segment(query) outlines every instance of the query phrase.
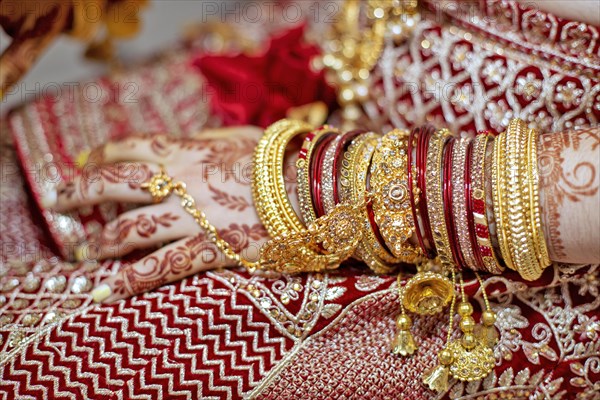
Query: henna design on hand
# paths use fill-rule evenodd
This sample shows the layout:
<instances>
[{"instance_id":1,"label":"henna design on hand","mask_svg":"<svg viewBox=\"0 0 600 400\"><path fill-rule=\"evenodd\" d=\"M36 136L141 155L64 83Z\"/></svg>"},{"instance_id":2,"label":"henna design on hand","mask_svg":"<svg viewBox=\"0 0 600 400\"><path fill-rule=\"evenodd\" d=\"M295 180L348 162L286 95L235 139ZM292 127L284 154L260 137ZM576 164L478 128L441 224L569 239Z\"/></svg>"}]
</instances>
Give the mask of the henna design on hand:
<instances>
[{"instance_id":1,"label":"henna design on hand","mask_svg":"<svg viewBox=\"0 0 600 400\"><path fill-rule=\"evenodd\" d=\"M244 196L237 196L218 189L209 184L208 187L210 192L215 193L210 197L218 204L229 209L241 212L252 206L251 204Z\"/></svg>"},{"instance_id":2,"label":"henna design on hand","mask_svg":"<svg viewBox=\"0 0 600 400\"><path fill-rule=\"evenodd\" d=\"M226 182L232 179L237 183L249 185L251 181L251 163L250 159L257 143L257 139L246 138L245 137L232 139L214 139L207 142L203 149L206 153L200 161L203 173L203 178L206 182L212 174L219 171L221 175L221 181Z\"/></svg>"},{"instance_id":3,"label":"henna design on hand","mask_svg":"<svg viewBox=\"0 0 600 400\"><path fill-rule=\"evenodd\" d=\"M90 189L95 182L96 186L96 194L100 195L104 193L105 187L104 183L127 183L130 189L139 189L143 183L149 180L154 174L146 164L132 163L116 163L118 164L109 165L98 168L90 169L84 169L81 177L79 181L79 190L82 198L88 198Z\"/></svg>"},{"instance_id":4,"label":"henna design on hand","mask_svg":"<svg viewBox=\"0 0 600 400\"><path fill-rule=\"evenodd\" d=\"M184 243L166 251L161 257L154 255L147 256L141 262L128 265L120 272L121 278L115 280L114 293L130 296L151 290L168 282L185 277L193 270L194 263L202 262L202 270L227 265L227 260L212 241L203 232L188 239ZM240 252L248 248L254 243L268 238L268 234L265 228L260 224L249 225L232 223L226 228L219 230L221 237L228 241L236 252Z\"/></svg>"},{"instance_id":5,"label":"henna design on hand","mask_svg":"<svg viewBox=\"0 0 600 400\"><path fill-rule=\"evenodd\" d=\"M565 153L570 149L578 151L583 140L592 141L591 150L596 150L600 144L600 137L598 128L591 128L572 132L566 132L549 135L542 135L538 148L539 188L544 191L542 210L548 217L544 227L548 244L555 256L562 257L566 256L560 232L560 220L561 216L560 209L565 202L579 202L584 197L597 195L599 189L596 180L597 171L594 165L585 161L579 162L567 171L565 165ZM587 177L586 181L580 181L583 176Z\"/></svg>"},{"instance_id":6,"label":"henna design on hand","mask_svg":"<svg viewBox=\"0 0 600 400\"><path fill-rule=\"evenodd\" d=\"M145 214L138 215L136 219L125 218L116 220L116 224L108 224L102 232L98 243L103 246L119 244L127 237L132 229L135 228L138 235L144 238L148 238L157 231L159 226L167 227L171 227L173 222L179 220L180 217L169 212L157 216L153 215L149 217Z\"/></svg>"}]
</instances>

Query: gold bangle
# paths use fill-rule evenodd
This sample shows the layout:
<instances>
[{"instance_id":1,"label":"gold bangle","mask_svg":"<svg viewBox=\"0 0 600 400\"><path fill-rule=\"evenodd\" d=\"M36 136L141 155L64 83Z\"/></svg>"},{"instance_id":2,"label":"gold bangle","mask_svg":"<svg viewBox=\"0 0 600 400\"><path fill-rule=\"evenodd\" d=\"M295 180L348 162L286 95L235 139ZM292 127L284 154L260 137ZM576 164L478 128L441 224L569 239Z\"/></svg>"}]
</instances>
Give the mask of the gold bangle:
<instances>
[{"instance_id":1,"label":"gold bangle","mask_svg":"<svg viewBox=\"0 0 600 400\"><path fill-rule=\"evenodd\" d=\"M447 129L440 129L431 137L427 151L426 170L426 186L428 213L430 217L433 236L438 257L443 266L453 271L455 267L444 213L443 190L443 181L442 176L444 147L447 141L452 135Z\"/></svg>"},{"instance_id":2,"label":"gold bangle","mask_svg":"<svg viewBox=\"0 0 600 400\"><path fill-rule=\"evenodd\" d=\"M537 260L535 247L533 242L532 225L528 206L530 202L529 182L527 182L527 158L522 155L527 153L527 129L525 123L519 119L512 119L509 124L505 133L506 137L505 147L507 154L504 168L505 180L508 191L507 195L508 223L510 234L509 247L513 261L520 275L527 280L534 280L540 277L543 270Z\"/></svg>"},{"instance_id":3,"label":"gold bangle","mask_svg":"<svg viewBox=\"0 0 600 400\"><path fill-rule=\"evenodd\" d=\"M493 274L500 274L504 269L501 263L496 256L495 250L492 244L487 209L485 178L485 174L486 168L489 168L486 162L488 145L490 136L487 134L476 136L473 149L472 170L472 195L474 204L479 204L479 207L474 207L473 214L473 219L476 226L476 238L481 254L485 270ZM477 225L483 226L485 233L480 235L480 233L477 229Z\"/></svg>"},{"instance_id":4,"label":"gold bangle","mask_svg":"<svg viewBox=\"0 0 600 400\"><path fill-rule=\"evenodd\" d=\"M369 169L376 144L381 135L370 132L361 135L354 139L344 154L341 171L341 200L345 202L358 203L364 200L367 193L367 182ZM393 263L397 265L400 261L387 252L380 244L375 236L369 218L366 204L362 211L362 231L363 239L356 249L355 257L363 261L375 272L379 274L389 273L394 269Z\"/></svg>"},{"instance_id":5,"label":"gold bangle","mask_svg":"<svg viewBox=\"0 0 600 400\"><path fill-rule=\"evenodd\" d=\"M458 241L458 249L462 254L465 265L472 269L476 269L476 264L474 252L471 242L467 217L467 207L465 193L465 182L466 154L470 139L462 138L456 140L454 147L452 166L452 206L453 210L448 210L454 214L453 218L456 228L456 234Z\"/></svg>"},{"instance_id":6,"label":"gold bangle","mask_svg":"<svg viewBox=\"0 0 600 400\"><path fill-rule=\"evenodd\" d=\"M539 134L536 130L530 128L528 136L528 150L527 161L528 171L527 182L529 183L530 201L531 228L532 228L534 246L536 247L538 260L542 268L548 267L551 263L547 246L541 224L541 217L538 182L539 184L539 174L537 160L537 145Z\"/></svg>"},{"instance_id":7,"label":"gold bangle","mask_svg":"<svg viewBox=\"0 0 600 400\"><path fill-rule=\"evenodd\" d=\"M492 174L492 184L494 212L498 244L501 255L507 267L516 271L508 246L508 224L506 220L506 214L508 211L504 202L505 187L504 176L503 147L504 134L500 134L494 139Z\"/></svg>"},{"instance_id":8,"label":"gold bangle","mask_svg":"<svg viewBox=\"0 0 600 400\"><path fill-rule=\"evenodd\" d=\"M311 183L310 178L311 161L314 149L323 137L328 134L338 133L337 131L326 125L321 128L308 134L304 140L300 152L300 156L296 162L297 172L297 189L300 211L305 224L307 225L316 220L317 216L313 204L310 187Z\"/></svg>"},{"instance_id":9,"label":"gold bangle","mask_svg":"<svg viewBox=\"0 0 600 400\"><path fill-rule=\"evenodd\" d=\"M335 173L334 168L335 159L337 156L337 147L343 136L339 135L331 142L326 150L323 161L323 165L321 177L321 194L324 213L328 214L335 208L334 189L334 181L333 174Z\"/></svg>"},{"instance_id":10,"label":"gold bangle","mask_svg":"<svg viewBox=\"0 0 600 400\"><path fill-rule=\"evenodd\" d=\"M280 120L267 128L255 151L252 187L254 204L260 219L272 238L261 248L260 261L261 268L274 270L282 273L315 272L337 268L340 263L352 255L362 237L360 214L365 202L355 205L339 205L328 215L318 219L305 228L294 211L287 195L283 173L283 165L286 145L296 136L311 131L311 126L302 122L290 120Z\"/></svg>"},{"instance_id":11,"label":"gold bangle","mask_svg":"<svg viewBox=\"0 0 600 400\"><path fill-rule=\"evenodd\" d=\"M416 263L423 260L423 255L420 247L412 245L409 241L415 232L415 225L408 195L407 178L408 180L407 167L408 157L407 152L409 132L401 130L393 130L383 137L375 150L371 166L371 175L370 180L374 218L382 237L391 253L399 260L408 263Z\"/></svg>"},{"instance_id":12,"label":"gold bangle","mask_svg":"<svg viewBox=\"0 0 600 400\"><path fill-rule=\"evenodd\" d=\"M286 146L294 137L311 131L312 127L308 124L298 121L283 119L273 124L266 129L264 135L259 142L254 153L254 166L252 184L252 191L253 199L258 216L272 238L273 237L302 230L304 226L295 212L288 198L283 173L283 166Z\"/></svg>"}]
</instances>

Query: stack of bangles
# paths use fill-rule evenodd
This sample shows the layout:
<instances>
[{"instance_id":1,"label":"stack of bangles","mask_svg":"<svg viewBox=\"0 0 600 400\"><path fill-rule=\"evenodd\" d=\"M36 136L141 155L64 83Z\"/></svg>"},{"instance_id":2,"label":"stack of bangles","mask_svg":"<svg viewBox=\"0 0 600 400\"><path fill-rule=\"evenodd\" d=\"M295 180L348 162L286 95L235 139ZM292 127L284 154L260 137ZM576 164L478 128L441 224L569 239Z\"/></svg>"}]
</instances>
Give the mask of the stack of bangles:
<instances>
[{"instance_id":1,"label":"stack of bangles","mask_svg":"<svg viewBox=\"0 0 600 400\"><path fill-rule=\"evenodd\" d=\"M473 306L467 300L464 289L463 270L472 270L482 285L478 271L498 275L507 267L518 272L526 280L537 280L550 262L541 224L538 187L537 132L528 128L522 120L514 119L498 137L484 131L473 138L461 138L444 129L439 130L426 126L407 131L397 129L385 134L359 130L343 133L330 126L314 129L305 123L291 120L281 120L267 128L255 151L252 187L257 214L272 238L262 247L259 261L251 262L234 253L200 211L195 211L193 200L175 184L186 208L227 256L250 270L260 269L291 273L332 270L351 257L363 261L376 273L392 273L400 264L417 264L417 272L403 286L399 280L400 313L396 322L397 333L392 343L392 352L406 356L414 353L417 346L410 332L411 318L406 314L432 315L450 306L447 344L439 353L439 364L425 374L424 381L431 389L442 391L448 387L449 374L461 381L478 380L488 375L494 364L493 348L498 338L494 324L496 319L482 287L485 304L478 323L472 318ZM291 142L299 138L303 140L296 164L298 180L299 216L287 195L283 173L286 150ZM462 337L451 339L456 305ZM153 190L165 190L164 185Z\"/></svg>"}]
</instances>

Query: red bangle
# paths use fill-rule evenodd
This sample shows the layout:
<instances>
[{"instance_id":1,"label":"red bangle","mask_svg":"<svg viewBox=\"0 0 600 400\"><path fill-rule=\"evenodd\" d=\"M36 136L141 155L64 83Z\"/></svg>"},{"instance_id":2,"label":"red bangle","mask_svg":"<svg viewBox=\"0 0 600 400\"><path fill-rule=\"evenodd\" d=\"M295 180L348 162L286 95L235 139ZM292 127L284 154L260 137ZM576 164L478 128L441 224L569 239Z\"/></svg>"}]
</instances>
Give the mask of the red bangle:
<instances>
[{"instance_id":1,"label":"red bangle","mask_svg":"<svg viewBox=\"0 0 600 400\"><path fill-rule=\"evenodd\" d=\"M416 162L417 170L417 185L419 193L419 197L417 205L419 208L419 213L423 227L425 251L426 256L431 259L435 258L437 252L434 245L434 241L430 221L429 212L427 206L426 179L426 173L427 153L429 146L430 139L435 132L435 128L431 125L427 125L419 129L419 134L417 146Z\"/></svg>"},{"instance_id":2,"label":"red bangle","mask_svg":"<svg viewBox=\"0 0 600 400\"><path fill-rule=\"evenodd\" d=\"M472 171L473 154L474 140L471 140L467 148L466 156L465 163L466 161L464 178L465 186L465 199L467 215L469 237L477 266L477 270L481 270L485 269L482 253L479 245L477 241L475 223L473 213L473 191L471 179L472 179Z\"/></svg>"},{"instance_id":3,"label":"red bangle","mask_svg":"<svg viewBox=\"0 0 600 400\"><path fill-rule=\"evenodd\" d=\"M423 239L422 224L419 219L419 215L415 201L415 190L416 182L413 184L413 155L415 136L420 131L417 127L410 132L407 149L407 175L409 195L409 199L415 227L415 232L419 246L424 254L429 255ZM416 160L415 162L415 170L416 168Z\"/></svg>"},{"instance_id":4,"label":"red bangle","mask_svg":"<svg viewBox=\"0 0 600 400\"><path fill-rule=\"evenodd\" d=\"M324 154L328 144L334 140L338 134L334 129L331 132L326 134L320 139L318 143L315 143L315 154L313 158L310 162L309 178L311 183L311 196L313 207L318 218L325 215L322 200L321 183L321 173Z\"/></svg>"},{"instance_id":5,"label":"red bangle","mask_svg":"<svg viewBox=\"0 0 600 400\"><path fill-rule=\"evenodd\" d=\"M457 138L453 137L448 142L444 150L443 161L443 203L445 219L450 247L451 253L458 270L462 269L464 265L464 261L458 245L453 215L452 190L452 162L454 146Z\"/></svg>"},{"instance_id":6,"label":"red bangle","mask_svg":"<svg viewBox=\"0 0 600 400\"><path fill-rule=\"evenodd\" d=\"M343 135L341 140L338 143L335 151L336 155L333 164L333 181L332 179L333 187L333 192L334 202L337 206L340 202L338 184L340 175L340 171L339 164L343 156L346 149L355 138L361 134L367 132L366 130L355 130L347 132Z\"/></svg>"}]
</instances>

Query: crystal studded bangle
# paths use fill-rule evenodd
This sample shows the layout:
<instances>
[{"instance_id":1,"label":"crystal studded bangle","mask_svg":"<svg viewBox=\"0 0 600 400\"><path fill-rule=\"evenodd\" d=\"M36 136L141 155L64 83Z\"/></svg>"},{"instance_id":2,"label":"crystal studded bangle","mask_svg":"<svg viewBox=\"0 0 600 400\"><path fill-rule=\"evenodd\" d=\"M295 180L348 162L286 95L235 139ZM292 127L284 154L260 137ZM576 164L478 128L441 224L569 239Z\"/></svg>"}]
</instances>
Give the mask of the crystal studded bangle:
<instances>
[{"instance_id":1,"label":"crystal studded bangle","mask_svg":"<svg viewBox=\"0 0 600 400\"><path fill-rule=\"evenodd\" d=\"M423 254L420 248L411 244L410 240L415 232L415 226L409 196L408 181L408 148L410 133L405 131L395 130L385 135L380 141L375 151L371 165L370 190L372 197L372 206L375 217L375 222L378 227L385 245L395 257L406 263L416 263L422 260Z\"/></svg>"},{"instance_id":2,"label":"crystal studded bangle","mask_svg":"<svg viewBox=\"0 0 600 400\"><path fill-rule=\"evenodd\" d=\"M443 266L450 270L454 270L455 265L451 250L445 217L445 213L443 197L443 178L442 180L444 147L451 135L447 129L437 130L430 140L427 153L426 174L427 207L435 245L438 257Z\"/></svg>"},{"instance_id":3,"label":"crystal studded bangle","mask_svg":"<svg viewBox=\"0 0 600 400\"><path fill-rule=\"evenodd\" d=\"M310 193L314 210L317 218L326 214L323 205L323 196L322 192L324 183L322 179L324 174L322 173L325 154L330 144L340 137L338 129L330 128L329 132L326 133L315 146L314 155L310 162L310 167L309 178L311 185L311 189Z\"/></svg>"},{"instance_id":4,"label":"crystal studded bangle","mask_svg":"<svg viewBox=\"0 0 600 400\"><path fill-rule=\"evenodd\" d=\"M459 250L466 267L473 269L477 269L477 265L470 235L467 211L466 180L466 165L467 151L472 139L462 138L456 140L454 148L452 166L452 209L455 231L459 246Z\"/></svg>"},{"instance_id":5,"label":"crystal studded bangle","mask_svg":"<svg viewBox=\"0 0 600 400\"><path fill-rule=\"evenodd\" d=\"M300 209L303 221L307 225L316 220L318 216L315 211L311 194L311 188L312 184L311 175L311 163L314 161L313 156L314 149L318 147L319 142L330 133L330 127L325 126L307 134L302 144L296 164L297 170L297 190Z\"/></svg>"}]
</instances>

